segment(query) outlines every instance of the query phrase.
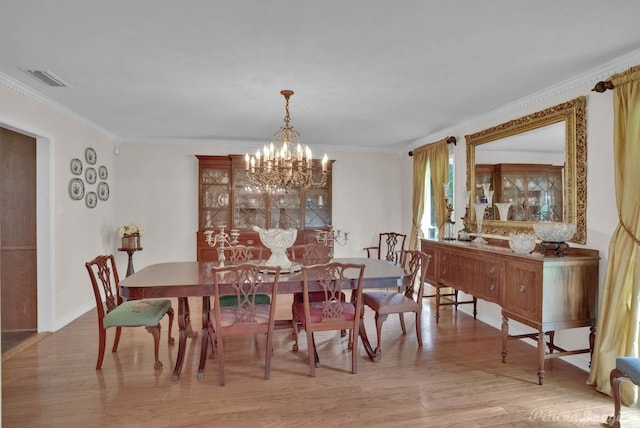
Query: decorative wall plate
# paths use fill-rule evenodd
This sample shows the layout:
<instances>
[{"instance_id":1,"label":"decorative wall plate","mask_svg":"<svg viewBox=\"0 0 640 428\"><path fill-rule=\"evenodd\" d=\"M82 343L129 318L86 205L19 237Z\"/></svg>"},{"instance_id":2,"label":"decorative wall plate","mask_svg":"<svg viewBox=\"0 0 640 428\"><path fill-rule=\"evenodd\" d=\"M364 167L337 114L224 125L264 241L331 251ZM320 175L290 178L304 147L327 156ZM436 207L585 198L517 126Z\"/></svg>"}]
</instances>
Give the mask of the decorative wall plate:
<instances>
[{"instance_id":1,"label":"decorative wall plate","mask_svg":"<svg viewBox=\"0 0 640 428\"><path fill-rule=\"evenodd\" d=\"M106 166L100 166L98 170L98 174L100 179L105 180L108 178L108 170Z\"/></svg>"},{"instance_id":2,"label":"decorative wall plate","mask_svg":"<svg viewBox=\"0 0 640 428\"><path fill-rule=\"evenodd\" d=\"M92 167L88 167L85 172L85 177L87 184L94 184L96 183L97 175L96 169Z\"/></svg>"},{"instance_id":3,"label":"decorative wall plate","mask_svg":"<svg viewBox=\"0 0 640 428\"><path fill-rule=\"evenodd\" d=\"M90 208L94 208L97 204L97 195L95 192L91 191L86 194L85 203L86 201L86 206Z\"/></svg>"},{"instance_id":4,"label":"decorative wall plate","mask_svg":"<svg viewBox=\"0 0 640 428\"><path fill-rule=\"evenodd\" d=\"M72 158L70 165L72 173L76 175L80 175L82 173L83 169L83 165L81 160L76 158L74 158L73 160Z\"/></svg>"},{"instance_id":5,"label":"decorative wall plate","mask_svg":"<svg viewBox=\"0 0 640 428\"><path fill-rule=\"evenodd\" d=\"M104 182L100 182L98 185L97 190L97 194L99 199L103 201L108 201L110 192L108 183Z\"/></svg>"},{"instance_id":6,"label":"decorative wall plate","mask_svg":"<svg viewBox=\"0 0 640 428\"><path fill-rule=\"evenodd\" d=\"M88 163L92 165L96 164L97 159L97 155L96 151L93 148L89 147L85 149L85 158Z\"/></svg>"},{"instance_id":7,"label":"decorative wall plate","mask_svg":"<svg viewBox=\"0 0 640 428\"><path fill-rule=\"evenodd\" d=\"M72 178L69 185L69 190L70 196L72 200L82 200L85 194L84 187L84 182L79 178Z\"/></svg>"}]
</instances>

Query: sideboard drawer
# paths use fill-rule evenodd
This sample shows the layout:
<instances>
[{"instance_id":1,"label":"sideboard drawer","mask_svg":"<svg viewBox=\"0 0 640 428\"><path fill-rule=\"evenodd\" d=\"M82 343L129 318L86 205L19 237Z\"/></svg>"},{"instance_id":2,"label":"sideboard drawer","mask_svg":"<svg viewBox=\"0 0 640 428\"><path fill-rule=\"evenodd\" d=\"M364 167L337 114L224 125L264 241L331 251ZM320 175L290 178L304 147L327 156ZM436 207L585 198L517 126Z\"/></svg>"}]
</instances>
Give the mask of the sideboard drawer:
<instances>
[{"instance_id":1,"label":"sideboard drawer","mask_svg":"<svg viewBox=\"0 0 640 428\"><path fill-rule=\"evenodd\" d=\"M505 263L501 260L490 258L478 258L475 262L473 287L470 294L479 296L488 301L495 303L502 304L504 286L505 270Z\"/></svg>"}]
</instances>

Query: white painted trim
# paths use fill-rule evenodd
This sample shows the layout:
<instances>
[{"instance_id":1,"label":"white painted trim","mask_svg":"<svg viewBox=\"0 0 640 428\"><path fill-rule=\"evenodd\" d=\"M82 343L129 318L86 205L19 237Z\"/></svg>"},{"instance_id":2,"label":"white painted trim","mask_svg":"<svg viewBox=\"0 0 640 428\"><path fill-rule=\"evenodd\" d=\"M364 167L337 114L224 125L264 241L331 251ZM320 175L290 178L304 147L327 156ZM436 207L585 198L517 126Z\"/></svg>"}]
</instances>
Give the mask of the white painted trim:
<instances>
[{"instance_id":1,"label":"white painted trim","mask_svg":"<svg viewBox=\"0 0 640 428\"><path fill-rule=\"evenodd\" d=\"M0 85L5 87L28 99L68 118L87 128L95 131L113 140L117 140L120 138L104 128L84 117L71 110L13 78L0 71Z\"/></svg>"},{"instance_id":2,"label":"white painted trim","mask_svg":"<svg viewBox=\"0 0 640 428\"><path fill-rule=\"evenodd\" d=\"M604 64L565 81L520 99L494 110L447 128L414 141L406 146L407 151L430 142L436 141L450 135L455 135L461 129L485 128L487 123L496 124L500 118L509 116L514 112L525 110L528 106L536 105L577 88L593 85L600 81L605 80L614 74L622 72L632 67L640 64L640 49L635 50Z\"/></svg>"}]
</instances>

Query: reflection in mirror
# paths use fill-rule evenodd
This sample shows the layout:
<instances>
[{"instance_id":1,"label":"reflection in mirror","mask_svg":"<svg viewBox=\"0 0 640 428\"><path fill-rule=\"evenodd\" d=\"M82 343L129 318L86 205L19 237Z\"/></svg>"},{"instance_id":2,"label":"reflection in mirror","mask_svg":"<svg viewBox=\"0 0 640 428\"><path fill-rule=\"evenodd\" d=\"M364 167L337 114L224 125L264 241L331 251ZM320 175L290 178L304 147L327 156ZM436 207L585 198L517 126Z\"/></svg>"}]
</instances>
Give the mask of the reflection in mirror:
<instances>
[{"instance_id":1,"label":"reflection in mirror","mask_svg":"<svg viewBox=\"0 0 640 428\"><path fill-rule=\"evenodd\" d=\"M476 147L475 161L476 191L475 202L487 202L488 206L485 215L486 220L517 221L563 221L563 172L565 161L565 127L563 122L559 122L488 143Z\"/></svg>"},{"instance_id":2,"label":"reflection in mirror","mask_svg":"<svg viewBox=\"0 0 640 428\"><path fill-rule=\"evenodd\" d=\"M507 235L511 232L532 232L533 223L539 221L561 221L577 224L577 231L571 242L586 243L586 140L585 135L584 96L571 101L497 126L466 137L467 145L467 186L469 193L469 202L487 202L483 223L483 233L489 234ZM475 232L476 218L475 210L467 210L465 224L468 229Z\"/></svg>"}]
</instances>

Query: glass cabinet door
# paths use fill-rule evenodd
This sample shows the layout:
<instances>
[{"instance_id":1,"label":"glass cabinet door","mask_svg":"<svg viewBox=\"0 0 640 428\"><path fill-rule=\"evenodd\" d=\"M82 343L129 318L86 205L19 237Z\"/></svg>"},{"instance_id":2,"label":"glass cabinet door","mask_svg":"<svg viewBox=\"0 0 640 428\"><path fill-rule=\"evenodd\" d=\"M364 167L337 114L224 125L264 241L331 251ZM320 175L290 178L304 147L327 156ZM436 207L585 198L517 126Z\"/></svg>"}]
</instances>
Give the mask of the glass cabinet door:
<instances>
[{"instance_id":1,"label":"glass cabinet door","mask_svg":"<svg viewBox=\"0 0 640 428\"><path fill-rule=\"evenodd\" d=\"M200 229L215 228L222 226L229 226L231 223L229 207L230 201L230 172L229 168L203 167L200 171L200 208L199 219Z\"/></svg>"},{"instance_id":2,"label":"glass cabinet door","mask_svg":"<svg viewBox=\"0 0 640 428\"><path fill-rule=\"evenodd\" d=\"M239 229L251 229L255 226L262 228L267 228L267 207L264 195L248 183L246 177L246 171L242 168L234 168L234 195L233 200L234 204L233 209L234 228Z\"/></svg>"},{"instance_id":3,"label":"glass cabinet door","mask_svg":"<svg viewBox=\"0 0 640 428\"><path fill-rule=\"evenodd\" d=\"M329 197L328 188L320 188L316 189L311 189L306 192L305 207L305 228L323 228L329 226L331 223L331 213L329 205Z\"/></svg>"},{"instance_id":4,"label":"glass cabinet door","mask_svg":"<svg viewBox=\"0 0 640 428\"><path fill-rule=\"evenodd\" d=\"M302 218L301 195L299 189L281 190L272 193L267 196L271 207L270 214L271 228L290 229L288 228L302 229Z\"/></svg>"}]
</instances>

